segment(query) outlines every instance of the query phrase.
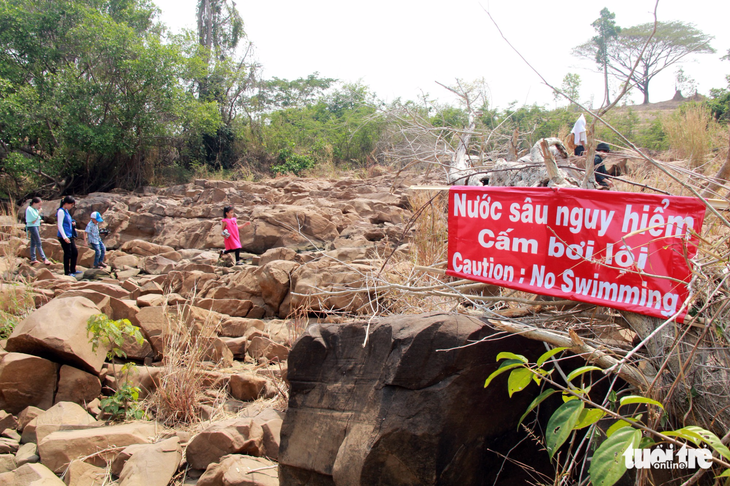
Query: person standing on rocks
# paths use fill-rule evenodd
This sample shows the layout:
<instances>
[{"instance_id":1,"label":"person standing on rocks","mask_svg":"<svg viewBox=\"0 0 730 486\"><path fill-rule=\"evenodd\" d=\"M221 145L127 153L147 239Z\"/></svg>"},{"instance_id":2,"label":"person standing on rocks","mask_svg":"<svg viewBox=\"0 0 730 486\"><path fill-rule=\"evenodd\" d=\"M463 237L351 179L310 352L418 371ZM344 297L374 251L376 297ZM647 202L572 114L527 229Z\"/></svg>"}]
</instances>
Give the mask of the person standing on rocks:
<instances>
[{"instance_id":1,"label":"person standing on rocks","mask_svg":"<svg viewBox=\"0 0 730 486\"><path fill-rule=\"evenodd\" d=\"M42 220L42 200L38 196L31 199L31 203L27 208L25 213L26 229L30 239L30 264L36 264L40 261L36 259L37 253L46 265L50 265L52 262L48 260L42 248L42 244L40 236L40 224Z\"/></svg>"},{"instance_id":2,"label":"person standing on rocks","mask_svg":"<svg viewBox=\"0 0 730 486\"><path fill-rule=\"evenodd\" d=\"M575 123L573 128L571 132L574 138L574 143L575 147L574 151L574 155L579 156L583 154L585 149L585 145L587 141L586 134L586 120L583 114L581 114L578 119Z\"/></svg>"},{"instance_id":3,"label":"person standing on rocks","mask_svg":"<svg viewBox=\"0 0 730 486\"><path fill-rule=\"evenodd\" d=\"M223 207L223 218L221 222L222 235L224 236L225 250L221 250L220 257L222 257L226 254L233 252L235 253L235 265L242 265L243 261L240 258L240 252L242 247L239 234L239 227L235 215L234 208L230 206ZM241 226L244 227L250 224L250 222L246 222Z\"/></svg>"},{"instance_id":4,"label":"person standing on rocks","mask_svg":"<svg viewBox=\"0 0 730 486\"><path fill-rule=\"evenodd\" d=\"M90 215L90 220L85 229L84 239L85 243L94 250L95 254L93 266L95 268L106 268L107 266L104 262L106 249L101 239L98 222L99 223L104 221L100 213L95 211Z\"/></svg>"},{"instance_id":5,"label":"person standing on rocks","mask_svg":"<svg viewBox=\"0 0 730 486\"><path fill-rule=\"evenodd\" d=\"M61 200L61 204L57 212L58 229L57 236L64 252L63 260L64 266L64 274L67 275L75 276L81 273L76 271L76 267L78 252L75 241L77 234L75 227L76 224L69 212L75 205L75 199L71 196L66 196Z\"/></svg>"}]
</instances>

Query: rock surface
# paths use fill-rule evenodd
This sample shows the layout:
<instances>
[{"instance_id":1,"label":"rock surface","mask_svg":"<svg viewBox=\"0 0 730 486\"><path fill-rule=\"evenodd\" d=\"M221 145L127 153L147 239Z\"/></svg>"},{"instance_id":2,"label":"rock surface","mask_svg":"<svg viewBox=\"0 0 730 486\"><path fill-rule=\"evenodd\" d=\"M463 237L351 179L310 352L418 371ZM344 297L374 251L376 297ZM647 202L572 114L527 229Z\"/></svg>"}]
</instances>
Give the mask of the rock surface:
<instances>
[{"instance_id":1,"label":"rock surface","mask_svg":"<svg viewBox=\"0 0 730 486\"><path fill-rule=\"evenodd\" d=\"M496 453L509 454L511 459L528 463L537 469L549 466L547 455L515 430L515 424L534 396L524 392L508 399L505 374L484 390L484 380L497 367L496 356L502 350L514 349L533 359L544 351L543 344L513 336L494 342L484 342L456 349L491 335L492 331L477 319L458 315L423 315L388 318L372 324L367 345L363 348L366 323L313 325L295 345L289 357L290 402L281 431L280 467L279 472L281 485L460 484L522 484L530 479L526 472Z\"/></svg>"}]
</instances>

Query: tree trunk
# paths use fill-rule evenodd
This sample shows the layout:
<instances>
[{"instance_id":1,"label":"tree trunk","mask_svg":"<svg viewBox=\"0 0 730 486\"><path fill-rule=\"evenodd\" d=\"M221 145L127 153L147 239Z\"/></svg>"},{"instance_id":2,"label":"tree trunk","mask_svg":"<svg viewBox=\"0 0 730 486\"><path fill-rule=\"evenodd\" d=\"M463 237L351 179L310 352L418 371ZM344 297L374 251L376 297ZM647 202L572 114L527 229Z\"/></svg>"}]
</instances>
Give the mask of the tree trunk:
<instances>
[{"instance_id":1,"label":"tree trunk","mask_svg":"<svg viewBox=\"0 0 730 486\"><path fill-rule=\"evenodd\" d=\"M645 80L638 85L639 90L641 91L644 97L642 104L645 105L649 104L649 80Z\"/></svg>"},{"instance_id":2,"label":"tree trunk","mask_svg":"<svg viewBox=\"0 0 730 486\"><path fill-rule=\"evenodd\" d=\"M647 340L641 354L645 356L645 364L654 370L643 371L647 374L655 374L663 364L664 367L657 377L649 396L665 403L668 411L680 422L679 426L697 425L712 431L721 437L725 435L730 425L730 401L727 394L729 356L728 348L712 341L712 331L703 326L691 327L671 321ZM661 319L623 311L622 315L632 329L643 342L665 322Z\"/></svg>"},{"instance_id":3,"label":"tree trunk","mask_svg":"<svg viewBox=\"0 0 730 486\"><path fill-rule=\"evenodd\" d=\"M604 78L605 94L604 93L605 104L602 106L609 106L610 104L610 93L608 80L607 63L604 63Z\"/></svg>"}]
</instances>

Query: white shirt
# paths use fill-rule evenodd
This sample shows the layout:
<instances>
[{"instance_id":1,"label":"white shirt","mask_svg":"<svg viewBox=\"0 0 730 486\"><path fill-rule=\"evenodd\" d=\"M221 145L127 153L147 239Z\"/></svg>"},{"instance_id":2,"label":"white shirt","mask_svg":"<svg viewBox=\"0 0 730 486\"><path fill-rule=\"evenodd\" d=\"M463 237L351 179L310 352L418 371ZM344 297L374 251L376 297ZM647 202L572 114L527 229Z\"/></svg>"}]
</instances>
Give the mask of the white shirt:
<instances>
[{"instance_id":1,"label":"white shirt","mask_svg":"<svg viewBox=\"0 0 730 486\"><path fill-rule=\"evenodd\" d=\"M575 123L571 133L574 134L574 141L575 145L582 145L587 142L586 133L586 119L582 113Z\"/></svg>"}]
</instances>

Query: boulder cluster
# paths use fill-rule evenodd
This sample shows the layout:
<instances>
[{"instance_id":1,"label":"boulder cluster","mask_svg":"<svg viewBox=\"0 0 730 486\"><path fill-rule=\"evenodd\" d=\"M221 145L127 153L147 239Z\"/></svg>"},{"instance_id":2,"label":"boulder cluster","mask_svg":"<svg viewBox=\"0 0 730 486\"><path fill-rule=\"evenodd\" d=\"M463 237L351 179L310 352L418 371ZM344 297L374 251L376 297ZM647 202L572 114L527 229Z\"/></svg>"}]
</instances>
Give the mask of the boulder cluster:
<instances>
[{"instance_id":1,"label":"boulder cluster","mask_svg":"<svg viewBox=\"0 0 730 486\"><path fill-rule=\"evenodd\" d=\"M28 300L30 309L0 348L0 484L101 484L111 478L123 485L165 485L173 481L202 485L279 484L277 464L281 430L288 397L287 360L291 346L306 326L304 317L319 312L358 312L368 300L365 275L378 269L384 258L407 242L407 223L411 215L406 188L385 175L369 179L319 180L284 178L261 183L202 180L167 188L147 188L138 192L94 193L79 199L73 214L81 231L94 210L102 213L107 230L107 269L92 269L93 251L78 240L80 277L63 276L62 253L52 216L41 225L42 246L53 265L30 265L27 242L20 234L18 222L4 222L0 250L4 275L0 296L4 312ZM185 424L158 413L176 365L183 366L203 385L194 403L196 417ZM94 344L86 326L90 317L103 314L113 321L125 319L142 331L141 343L127 336L113 359L114 343ZM138 387L140 402L148 404L146 420L113 421L101 402L124 385ZM231 255L221 256L220 218L225 205L234 205L240 222L253 222L241 230L245 264L232 266ZM51 201L44 202L45 214L52 213ZM175 342L180 335L187 339L183 346ZM198 361L185 363L193 353Z\"/></svg>"}]
</instances>

